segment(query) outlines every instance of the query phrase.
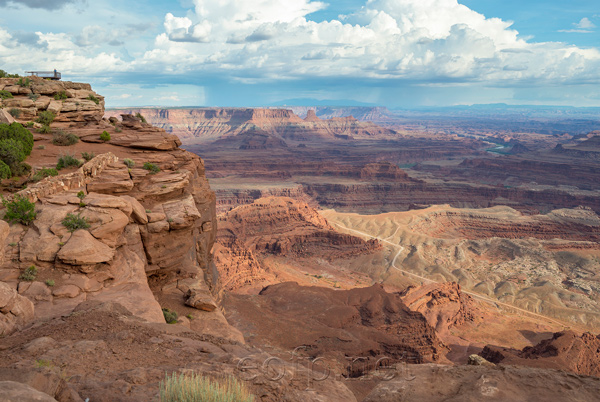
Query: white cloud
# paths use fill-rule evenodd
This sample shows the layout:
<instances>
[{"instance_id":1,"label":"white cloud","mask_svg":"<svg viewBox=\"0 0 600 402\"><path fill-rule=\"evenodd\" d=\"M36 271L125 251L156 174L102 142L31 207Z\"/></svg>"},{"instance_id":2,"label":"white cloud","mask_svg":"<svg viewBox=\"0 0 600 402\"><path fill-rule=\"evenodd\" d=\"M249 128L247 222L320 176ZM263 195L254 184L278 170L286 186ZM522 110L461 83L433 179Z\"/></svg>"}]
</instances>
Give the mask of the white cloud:
<instances>
[{"instance_id":1,"label":"white cloud","mask_svg":"<svg viewBox=\"0 0 600 402\"><path fill-rule=\"evenodd\" d=\"M322 8L323 3L306 0L300 0L293 3L283 0L194 0L195 8L184 17L176 17L169 13L165 18L165 34L157 38L157 46L143 56L143 63L167 63L177 56L177 64L172 71L222 72L243 82L254 82L262 80L328 77L354 77L378 79L398 78L415 80L516 82L526 80L562 82L572 80L599 80L600 52L596 49L583 49L558 43L532 43L520 37L517 31L511 28L512 23L496 18L487 18L454 0L370 0L357 12L338 20L319 22L311 21L309 14ZM592 22L585 17L576 26L591 28Z\"/></svg>"},{"instance_id":2,"label":"white cloud","mask_svg":"<svg viewBox=\"0 0 600 402\"><path fill-rule=\"evenodd\" d=\"M574 24L576 28L583 29L591 29L596 28L596 25L592 23L590 19L586 17L584 18L582 18L579 23Z\"/></svg>"}]
</instances>

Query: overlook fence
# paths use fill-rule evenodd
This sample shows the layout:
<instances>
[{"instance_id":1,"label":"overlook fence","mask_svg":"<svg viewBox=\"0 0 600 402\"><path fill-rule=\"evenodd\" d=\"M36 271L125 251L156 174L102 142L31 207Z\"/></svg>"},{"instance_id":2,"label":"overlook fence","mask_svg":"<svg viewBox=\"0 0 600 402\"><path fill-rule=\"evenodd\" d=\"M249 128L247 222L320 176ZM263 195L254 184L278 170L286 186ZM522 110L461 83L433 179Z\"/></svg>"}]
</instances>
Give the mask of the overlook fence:
<instances>
[{"instance_id":1,"label":"overlook fence","mask_svg":"<svg viewBox=\"0 0 600 402\"><path fill-rule=\"evenodd\" d=\"M34 76L45 78L53 80L61 80L61 73L55 70L53 71L28 71L24 73L29 74L30 74Z\"/></svg>"}]
</instances>

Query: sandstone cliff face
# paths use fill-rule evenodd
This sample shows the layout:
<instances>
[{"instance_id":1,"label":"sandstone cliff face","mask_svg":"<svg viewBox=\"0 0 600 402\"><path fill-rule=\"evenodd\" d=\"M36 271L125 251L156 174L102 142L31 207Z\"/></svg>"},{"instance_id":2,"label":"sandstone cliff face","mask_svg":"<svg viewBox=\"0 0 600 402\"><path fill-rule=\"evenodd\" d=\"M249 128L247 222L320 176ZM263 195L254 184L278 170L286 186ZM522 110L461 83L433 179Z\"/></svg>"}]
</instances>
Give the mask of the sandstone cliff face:
<instances>
[{"instance_id":1,"label":"sandstone cliff face","mask_svg":"<svg viewBox=\"0 0 600 402\"><path fill-rule=\"evenodd\" d=\"M350 116L346 117L335 117L328 120L322 120L318 118L314 114L303 120L296 115L291 110L281 109L212 109L199 108L195 109L132 109L110 110L106 116L114 116L123 113L141 113L153 124L181 138L186 145L202 143L209 143L224 138L230 138L259 129L270 137L274 137L282 141L288 140L295 141L328 140L379 137L389 137L395 135L395 131L379 127L370 122L361 122ZM265 146L283 146L284 142L278 144L272 143ZM228 145L241 146L235 142L227 141Z\"/></svg>"},{"instance_id":2,"label":"sandstone cliff face","mask_svg":"<svg viewBox=\"0 0 600 402\"><path fill-rule=\"evenodd\" d=\"M165 322L158 300L167 293L194 307L214 311L216 306L210 291L217 279L211 252L216 233L215 197L204 175L204 166L199 157L178 148L180 140L131 116L123 116L123 120L110 122L101 119L104 103L99 103L97 109L74 112L68 108L56 109L58 123L80 137L83 142L75 146L90 149L90 143L99 143L91 149L106 151L72 172L33 183L19 194L36 203L37 219L28 227L16 224L7 229L0 245L5 255L4 262L0 268L0 283L21 297L25 297L35 303L35 317L42 318L68 313L84 301L117 301L136 316L152 322ZM34 79L27 91L52 95L62 89L75 100L93 93L87 84L52 82ZM50 144L51 134L36 134L36 144L49 144L33 152L30 162L35 170L44 166L42 153L61 152ZM89 221L90 229L71 232L61 223L68 214L79 216ZM3 306L3 321L24 324L24 318L32 319L34 315L18 314L6 302ZM30 282L21 279L22 270L33 265L38 269L38 276ZM161 169L153 175L142 167L148 161ZM115 153L134 160L135 166L129 169ZM100 141L102 131L110 131L111 138L109 142ZM83 192L83 198L76 197L77 192ZM13 331L17 325L7 325ZM16 94L18 89L7 87ZM33 107L28 113L35 114Z\"/></svg>"}]
</instances>

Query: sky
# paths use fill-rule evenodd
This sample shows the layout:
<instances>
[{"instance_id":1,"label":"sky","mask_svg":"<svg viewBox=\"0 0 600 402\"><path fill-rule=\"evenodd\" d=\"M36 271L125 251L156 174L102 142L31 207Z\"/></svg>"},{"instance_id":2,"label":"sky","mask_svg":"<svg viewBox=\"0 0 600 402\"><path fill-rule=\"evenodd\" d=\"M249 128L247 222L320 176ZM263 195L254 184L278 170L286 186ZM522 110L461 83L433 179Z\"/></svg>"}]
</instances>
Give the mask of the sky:
<instances>
[{"instance_id":1,"label":"sky","mask_svg":"<svg viewBox=\"0 0 600 402\"><path fill-rule=\"evenodd\" d=\"M131 106L263 106L289 104L363 104L402 108L497 103L543 105L600 106L600 1L591 0L255 0L0 0L0 69L13 73L58 69L65 80L90 82L96 91L106 97L108 107Z\"/></svg>"}]
</instances>

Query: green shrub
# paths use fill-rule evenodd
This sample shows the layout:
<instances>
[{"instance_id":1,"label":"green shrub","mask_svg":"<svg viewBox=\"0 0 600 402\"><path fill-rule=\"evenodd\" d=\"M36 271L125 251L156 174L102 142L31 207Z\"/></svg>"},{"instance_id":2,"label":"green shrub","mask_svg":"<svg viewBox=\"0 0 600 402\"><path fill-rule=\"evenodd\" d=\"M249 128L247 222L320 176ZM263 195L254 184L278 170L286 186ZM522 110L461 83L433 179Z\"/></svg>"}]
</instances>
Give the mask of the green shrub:
<instances>
[{"instance_id":1,"label":"green shrub","mask_svg":"<svg viewBox=\"0 0 600 402\"><path fill-rule=\"evenodd\" d=\"M22 143L14 139L2 139L0 142L0 159L10 168L12 176L18 175L18 171L20 171L19 165L25 160L26 156L23 147Z\"/></svg>"},{"instance_id":2,"label":"green shrub","mask_svg":"<svg viewBox=\"0 0 600 402\"><path fill-rule=\"evenodd\" d=\"M79 167L82 163L83 162L78 159L74 157L76 156L69 154L65 154L63 155L62 155L58 158L58 162L56 168L59 170L69 167Z\"/></svg>"},{"instance_id":3,"label":"green shrub","mask_svg":"<svg viewBox=\"0 0 600 402\"><path fill-rule=\"evenodd\" d=\"M42 168L36 172L32 179L34 181L39 181L47 177L51 176L55 176L59 175L57 169L53 168Z\"/></svg>"},{"instance_id":4,"label":"green shrub","mask_svg":"<svg viewBox=\"0 0 600 402\"><path fill-rule=\"evenodd\" d=\"M12 173L9 166L7 164L0 160L0 179L7 179L11 177L12 175Z\"/></svg>"},{"instance_id":5,"label":"green shrub","mask_svg":"<svg viewBox=\"0 0 600 402\"><path fill-rule=\"evenodd\" d=\"M13 176L27 176L31 172L32 168L29 164L22 162L17 165L13 167L11 167L11 172ZM27 188L25 184L23 188Z\"/></svg>"},{"instance_id":6,"label":"green shrub","mask_svg":"<svg viewBox=\"0 0 600 402\"><path fill-rule=\"evenodd\" d=\"M79 229L86 229L90 227L89 221L85 217L81 217L81 214L76 215L70 212L61 222L68 230L69 232L73 232Z\"/></svg>"},{"instance_id":7,"label":"green shrub","mask_svg":"<svg viewBox=\"0 0 600 402\"><path fill-rule=\"evenodd\" d=\"M83 200L84 199L86 195L84 191L80 191L75 195L81 200Z\"/></svg>"},{"instance_id":8,"label":"green shrub","mask_svg":"<svg viewBox=\"0 0 600 402\"><path fill-rule=\"evenodd\" d=\"M29 281L31 282L35 280L37 276L37 268L33 265L31 265L31 266L25 269L23 273L19 276L19 279L25 281Z\"/></svg>"},{"instance_id":9,"label":"green shrub","mask_svg":"<svg viewBox=\"0 0 600 402\"><path fill-rule=\"evenodd\" d=\"M38 149L43 150L46 148L45 145L40 145L39 144Z\"/></svg>"},{"instance_id":10,"label":"green shrub","mask_svg":"<svg viewBox=\"0 0 600 402\"><path fill-rule=\"evenodd\" d=\"M71 133L64 132L63 130L59 130L53 135L52 144L58 146L70 146L75 144L79 141L79 137Z\"/></svg>"},{"instance_id":11,"label":"green shrub","mask_svg":"<svg viewBox=\"0 0 600 402\"><path fill-rule=\"evenodd\" d=\"M40 133L44 134L48 134L52 131L49 125L42 125L42 127L37 131Z\"/></svg>"},{"instance_id":12,"label":"green shrub","mask_svg":"<svg viewBox=\"0 0 600 402\"><path fill-rule=\"evenodd\" d=\"M91 153L86 152L82 152L81 154L83 159L87 162L88 161L89 161L95 157L95 153L91 152Z\"/></svg>"},{"instance_id":13,"label":"green shrub","mask_svg":"<svg viewBox=\"0 0 600 402\"><path fill-rule=\"evenodd\" d=\"M100 139L105 142L110 141L111 137L109 133L106 131L102 131L104 132L100 135Z\"/></svg>"},{"instance_id":14,"label":"green shrub","mask_svg":"<svg viewBox=\"0 0 600 402\"><path fill-rule=\"evenodd\" d=\"M174 324L178 322L178 316L177 312L169 310L168 308L163 308L162 310L165 320L168 324Z\"/></svg>"},{"instance_id":15,"label":"green shrub","mask_svg":"<svg viewBox=\"0 0 600 402\"><path fill-rule=\"evenodd\" d=\"M160 172L160 168L155 164L149 162L145 162L143 166L143 169L147 170L151 173L149 174L155 174L159 172Z\"/></svg>"},{"instance_id":16,"label":"green shrub","mask_svg":"<svg viewBox=\"0 0 600 402\"><path fill-rule=\"evenodd\" d=\"M4 90L0 90L0 99L11 99L15 97L8 91Z\"/></svg>"},{"instance_id":17,"label":"green shrub","mask_svg":"<svg viewBox=\"0 0 600 402\"><path fill-rule=\"evenodd\" d=\"M135 116L140 119L143 123L147 123L147 121L145 117L140 113L138 111Z\"/></svg>"},{"instance_id":18,"label":"green shrub","mask_svg":"<svg viewBox=\"0 0 600 402\"><path fill-rule=\"evenodd\" d=\"M51 279L47 279L45 282L48 287L51 287L55 286L55 281Z\"/></svg>"},{"instance_id":19,"label":"green shrub","mask_svg":"<svg viewBox=\"0 0 600 402\"><path fill-rule=\"evenodd\" d=\"M28 128L30 128L34 127L34 122L32 121L28 121L30 122L27 122L25 126Z\"/></svg>"},{"instance_id":20,"label":"green shrub","mask_svg":"<svg viewBox=\"0 0 600 402\"><path fill-rule=\"evenodd\" d=\"M120 127L116 127L115 130L116 133L118 133L122 132L122 129Z\"/></svg>"},{"instance_id":21,"label":"green shrub","mask_svg":"<svg viewBox=\"0 0 600 402\"><path fill-rule=\"evenodd\" d=\"M32 93L30 94L28 94L28 98L35 102L39 97L41 95Z\"/></svg>"},{"instance_id":22,"label":"green shrub","mask_svg":"<svg viewBox=\"0 0 600 402\"><path fill-rule=\"evenodd\" d=\"M9 114L16 119L17 119L21 116L22 112L21 109L16 108L12 108L9 110Z\"/></svg>"},{"instance_id":23,"label":"green shrub","mask_svg":"<svg viewBox=\"0 0 600 402\"><path fill-rule=\"evenodd\" d=\"M100 99L95 96L91 94L85 99L93 101L94 103L98 104L100 103Z\"/></svg>"},{"instance_id":24,"label":"green shrub","mask_svg":"<svg viewBox=\"0 0 600 402\"><path fill-rule=\"evenodd\" d=\"M67 93L64 91L60 91L60 92L54 95L54 99L57 100L64 100L68 98Z\"/></svg>"},{"instance_id":25,"label":"green shrub","mask_svg":"<svg viewBox=\"0 0 600 402\"><path fill-rule=\"evenodd\" d=\"M160 382L160 402L250 402L254 401L254 397L248 390L244 384L233 377L229 377L222 380L218 381L199 375L194 374L188 375L173 373L171 377L167 375L164 381Z\"/></svg>"},{"instance_id":26,"label":"green shrub","mask_svg":"<svg viewBox=\"0 0 600 402\"><path fill-rule=\"evenodd\" d=\"M16 122L9 125L5 124L0 124L0 140L5 139L12 139L16 140L21 143L26 156L30 155L33 148L34 142L33 136L31 132L25 128L19 123Z\"/></svg>"},{"instance_id":27,"label":"green shrub","mask_svg":"<svg viewBox=\"0 0 600 402\"><path fill-rule=\"evenodd\" d=\"M9 222L18 222L25 225L29 225L36 218L37 214L35 211L35 204L29 201L28 199L17 194L11 202L2 197L2 205L7 209L3 219Z\"/></svg>"},{"instance_id":28,"label":"green shrub","mask_svg":"<svg viewBox=\"0 0 600 402\"><path fill-rule=\"evenodd\" d=\"M38 118L35 120L39 123L43 125L47 125L49 126L54 120L56 116L53 112L49 111L43 111L38 114Z\"/></svg>"},{"instance_id":29,"label":"green shrub","mask_svg":"<svg viewBox=\"0 0 600 402\"><path fill-rule=\"evenodd\" d=\"M25 78L21 77L17 82L17 86L18 85L22 87L29 87L30 85L30 80L29 78Z\"/></svg>"},{"instance_id":30,"label":"green shrub","mask_svg":"<svg viewBox=\"0 0 600 402\"><path fill-rule=\"evenodd\" d=\"M123 161L124 164L129 168L133 168L135 166L135 162L131 159L129 158L125 158Z\"/></svg>"}]
</instances>

